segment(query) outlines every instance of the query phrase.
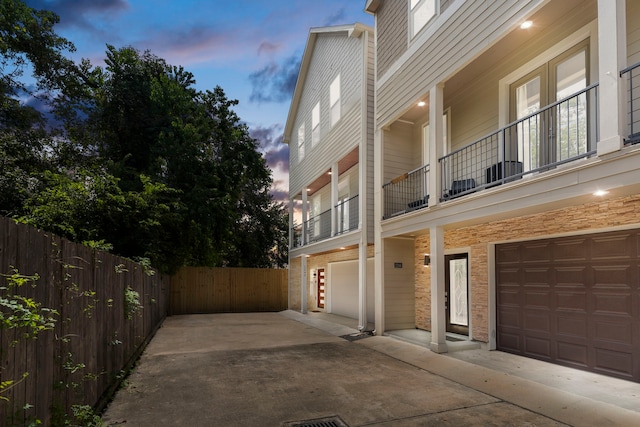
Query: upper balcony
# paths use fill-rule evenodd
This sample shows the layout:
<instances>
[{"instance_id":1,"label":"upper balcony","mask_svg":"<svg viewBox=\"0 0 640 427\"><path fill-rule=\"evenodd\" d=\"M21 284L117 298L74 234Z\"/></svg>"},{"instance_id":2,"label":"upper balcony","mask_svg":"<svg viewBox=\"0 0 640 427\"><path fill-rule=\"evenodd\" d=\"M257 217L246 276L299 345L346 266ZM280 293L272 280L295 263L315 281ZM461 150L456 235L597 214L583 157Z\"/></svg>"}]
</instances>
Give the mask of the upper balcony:
<instances>
[{"instance_id":1,"label":"upper balcony","mask_svg":"<svg viewBox=\"0 0 640 427\"><path fill-rule=\"evenodd\" d=\"M560 165L594 155L596 151L598 112L597 103L598 85L594 84L531 114L438 159L438 169L441 175L441 188L437 198L442 202L450 200L519 179L526 175L536 174L551 170ZM383 217L387 218L426 207L429 203L429 164L400 176L383 185L384 210Z\"/></svg>"},{"instance_id":2,"label":"upper balcony","mask_svg":"<svg viewBox=\"0 0 640 427\"><path fill-rule=\"evenodd\" d=\"M351 232L358 230L361 222L360 213L360 169L358 148L356 148L311 183L305 189L305 194L300 194L293 200L299 207L299 211L294 214L295 219L291 222L290 237L290 248L295 249L314 244L345 235ZM341 241L336 244L341 245Z\"/></svg>"},{"instance_id":3,"label":"upper balcony","mask_svg":"<svg viewBox=\"0 0 640 427\"><path fill-rule=\"evenodd\" d=\"M396 104L396 109L403 112L390 122L382 122L382 219L386 220L438 205L445 207L452 201L473 201L474 205L482 206L484 194L501 194L520 187L518 197L527 192L523 187L535 182L541 182L593 163L600 150L600 140L611 136L608 119L612 111L623 117L628 130L617 132L628 146L640 141L640 66L636 65L620 70L619 62L603 59L602 46L607 46L609 33L616 31L616 24L611 21L599 22L597 1L577 1L572 3L550 2L529 17L533 23L533 30L512 29L463 66L451 69L452 75L443 73L447 63L427 69L439 70L441 82L428 83L431 76L420 77L428 86L413 92L410 104ZM401 65L381 79L384 90L390 93L403 90L409 77ZM616 79L616 84L625 88L625 94L610 102L611 81L607 80L604 93L598 79ZM640 57L639 44L628 40L626 55L618 56L624 60ZM627 40L640 31L640 21L627 16ZM627 2L627 14L640 17L640 9ZM417 50L413 56L426 55ZM379 96L388 99L385 91ZM412 59L406 63L419 63ZM382 109L392 111L388 105Z\"/></svg>"}]
</instances>

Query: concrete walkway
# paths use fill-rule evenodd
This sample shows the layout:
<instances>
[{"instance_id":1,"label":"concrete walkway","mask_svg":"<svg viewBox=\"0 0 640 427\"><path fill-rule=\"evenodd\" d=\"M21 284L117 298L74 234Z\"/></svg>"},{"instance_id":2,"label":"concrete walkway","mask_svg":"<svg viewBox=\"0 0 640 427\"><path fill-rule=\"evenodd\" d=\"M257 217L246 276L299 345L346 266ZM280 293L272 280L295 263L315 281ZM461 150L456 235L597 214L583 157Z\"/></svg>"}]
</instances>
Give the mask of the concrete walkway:
<instances>
[{"instance_id":1,"label":"concrete walkway","mask_svg":"<svg viewBox=\"0 0 640 427\"><path fill-rule=\"evenodd\" d=\"M571 370L563 370L565 378L580 378L569 391L565 385L548 384L518 373L538 370L537 377L545 377L550 365L514 356L501 359L504 353L472 350L440 355L414 344L386 336L360 337L355 329L315 316L286 311L279 313L197 315L169 317L146 349L138 365L103 416L106 425L149 426L304 426L304 420L325 420L318 426L426 426L431 425L558 426L613 426L640 425L640 384L614 380L591 374L584 377ZM594 377L601 380L601 393L583 390L593 388ZM608 401L611 395L619 395L619 400Z\"/></svg>"}]
</instances>

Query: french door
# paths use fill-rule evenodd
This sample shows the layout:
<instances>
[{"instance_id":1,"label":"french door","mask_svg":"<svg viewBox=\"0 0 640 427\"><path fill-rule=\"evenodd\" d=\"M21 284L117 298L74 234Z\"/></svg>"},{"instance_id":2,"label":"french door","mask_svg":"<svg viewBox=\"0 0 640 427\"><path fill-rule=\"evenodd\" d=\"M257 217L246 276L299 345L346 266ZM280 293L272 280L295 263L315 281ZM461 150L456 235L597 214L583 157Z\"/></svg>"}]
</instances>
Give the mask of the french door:
<instances>
[{"instance_id":1,"label":"french door","mask_svg":"<svg viewBox=\"0 0 640 427\"><path fill-rule=\"evenodd\" d=\"M585 153L589 150L588 136L589 122L587 93L583 92L578 95L572 96L588 86L588 66L589 62L588 39L534 70L511 85L510 90L511 121L522 120L516 125L517 141L513 141L505 154L509 160L516 156L518 161L522 162L524 171L536 170L544 166L572 158Z\"/></svg>"}]
</instances>

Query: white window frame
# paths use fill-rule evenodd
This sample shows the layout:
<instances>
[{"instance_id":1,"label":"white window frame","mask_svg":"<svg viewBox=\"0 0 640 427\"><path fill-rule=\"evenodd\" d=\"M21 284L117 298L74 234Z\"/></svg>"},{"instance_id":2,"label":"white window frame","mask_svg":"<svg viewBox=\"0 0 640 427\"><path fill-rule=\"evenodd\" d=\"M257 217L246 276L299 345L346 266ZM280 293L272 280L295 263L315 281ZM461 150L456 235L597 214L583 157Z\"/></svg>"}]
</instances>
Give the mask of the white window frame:
<instances>
[{"instance_id":1,"label":"white window frame","mask_svg":"<svg viewBox=\"0 0 640 427\"><path fill-rule=\"evenodd\" d=\"M598 76L597 69L597 22L593 21L571 35L548 49L533 59L499 80L499 99L500 103L499 114L499 127L501 128L510 123L510 88L511 84L517 81L537 68L541 66L570 49L584 40L589 39L590 64L588 64L590 76Z\"/></svg>"},{"instance_id":2,"label":"white window frame","mask_svg":"<svg viewBox=\"0 0 640 427\"><path fill-rule=\"evenodd\" d=\"M340 75L339 73L332 82L330 86L330 106L331 128L340 120L341 112L341 86Z\"/></svg>"},{"instance_id":3,"label":"white window frame","mask_svg":"<svg viewBox=\"0 0 640 427\"><path fill-rule=\"evenodd\" d=\"M339 181L338 188L338 203L341 204L342 209L340 213L342 215L341 220L338 226L343 232L350 227L349 220L349 205L347 202L350 198L350 176L348 175Z\"/></svg>"},{"instance_id":4,"label":"white window frame","mask_svg":"<svg viewBox=\"0 0 640 427\"><path fill-rule=\"evenodd\" d=\"M409 39L412 40L439 14L439 0L408 0L409 26ZM424 17L422 21L416 27L415 19L420 12L428 12L430 7L432 14Z\"/></svg>"},{"instance_id":5,"label":"white window frame","mask_svg":"<svg viewBox=\"0 0 640 427\"><path fill-rule=\"evenodd\" d=\"M298 161L302 161L305 155L305 145L304 147L305 139L305 124L303 123L299 126L298 131Z\"/></svg>"},{"instance_id":6,"label":"white window frame","mask_svg":"<svg viewBox=\"0 0 640 427\"><path fill-rule=\"evenodd\" d=\"M312 111L312 146L315 146L320 140L320 103L318 102L314 107Z\"/></svg>"}]
</instances>

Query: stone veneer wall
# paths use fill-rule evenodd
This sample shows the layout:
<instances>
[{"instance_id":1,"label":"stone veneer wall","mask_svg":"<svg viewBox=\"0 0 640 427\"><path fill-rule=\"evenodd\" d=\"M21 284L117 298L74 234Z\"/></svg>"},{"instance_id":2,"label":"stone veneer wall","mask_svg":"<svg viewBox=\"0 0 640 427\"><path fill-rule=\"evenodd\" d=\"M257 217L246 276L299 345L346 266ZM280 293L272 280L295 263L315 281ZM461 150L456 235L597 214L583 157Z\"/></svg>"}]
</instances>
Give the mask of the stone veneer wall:
<instances>
[{"instance_id":1,"label":"stone veneer wall","mask_svg":"<svg viewBox=\"0 0 640 427\"><path fill-rule=\"evenodd\" d=\"M301 259L300 257L291 259L289 261L289 286L288 293L289 309L299 311L301 311L301 290L300 286L301 274Z\"/></svg>"},{"instance_id":2,"label":"stone veneer wall","mask_svg":"<svg viewBox=\"0 0 640 427\"><path fill-rule=\"evenodd\" d=\"M598 231L616 227L640 224L640 194L626 197L585 204L541 213L451 230L445 231L445 249L466 248L470 249L470 279L472 336L474 340L489 342L489 324L488 247L489 243L536 238L545 238L551 236L584 231ZM416 238L415 248L416 266L415 285L416 308L416 327L430 331L430 269L422 266L424 254L430 252L429 235Z\"/></svg>"}]
</instances>

